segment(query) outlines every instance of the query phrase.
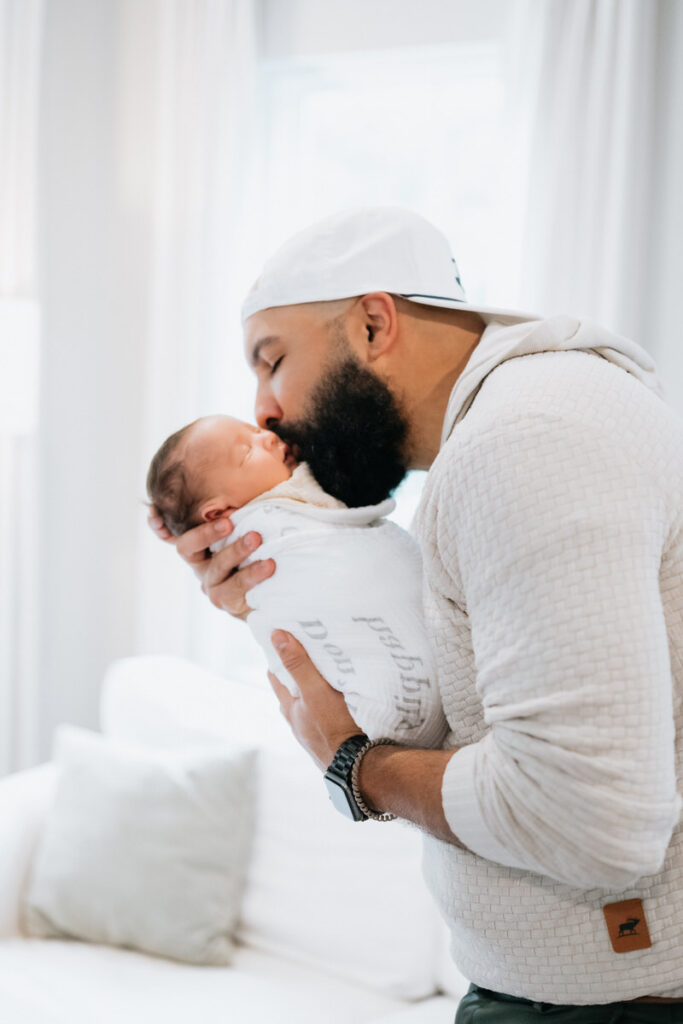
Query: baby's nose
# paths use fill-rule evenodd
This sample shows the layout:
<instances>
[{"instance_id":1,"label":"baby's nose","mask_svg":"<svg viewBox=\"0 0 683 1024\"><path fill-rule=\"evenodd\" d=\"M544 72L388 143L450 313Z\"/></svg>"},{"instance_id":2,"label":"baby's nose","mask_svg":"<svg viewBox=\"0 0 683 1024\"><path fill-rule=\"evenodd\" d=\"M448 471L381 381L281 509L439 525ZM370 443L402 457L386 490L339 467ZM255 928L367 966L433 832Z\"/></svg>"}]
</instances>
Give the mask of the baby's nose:
<instances>
[{"instance_id":1,"label":"baby's nose","mask_svg":"<svg viewBox=\"0 0 683 1024\"><path fill-rule=\"evenodd\" d=\"M273 448L277 445L279 438L271 431L263 431L261 436L263 445L269 450Z\"/></svg>"}]
</instances>

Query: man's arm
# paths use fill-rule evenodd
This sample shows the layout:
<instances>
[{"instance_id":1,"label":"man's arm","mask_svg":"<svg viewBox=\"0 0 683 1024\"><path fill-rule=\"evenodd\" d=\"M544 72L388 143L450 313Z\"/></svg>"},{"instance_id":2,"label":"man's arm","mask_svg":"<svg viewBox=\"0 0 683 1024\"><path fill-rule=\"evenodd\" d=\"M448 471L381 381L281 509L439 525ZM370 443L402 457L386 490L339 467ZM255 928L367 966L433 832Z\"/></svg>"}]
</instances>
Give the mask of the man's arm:
<instances>
[{"instance_id":1,"label":"man's arm","mask_svg":"<svg viewBox=\"0 0 683 1024\"><path fill-rule=\"evenodd\" d=\"M478 742L465 746L449 760L443 775L442 792L445 817L471 852L492 861L544 875L574 887L622 890L660 869L682 806L677 791L671 672L668 640L658 578L670 520L660 483L633 436L609 428L600 431L579 417L542 414L497 419L494 429L462 439L442 467L444 491L459 500L440 502L437 532L446 570L451 556L466 600L480 698L488 730Z\"/></svg>"},{"instance_id":2,"label":"man's arm","mask_svg":"<svg viewBox=\"0 0 683 1024\"><path fill-rule=\"evenodd\" d=\"M359 775L359 788L368 806L392 813L415 824L436 837L452 844L461 845L448 826L443 811L441 795L441 783L446 764L455 751L430 751L400 747L376 747L364 754ZM210 558L208 546L219 538L231 534L233 527L228 518L199 526L174 539L152 508L149 518L149 526L161 540L174 543L179 554L191 566L202 583L202 588L214 605L236 617L245 618L249 610L246 598L248 590L273 573L273 560L253 563L241 571L236 568L259 544L260 536L250 533ZM316 670L302 646L289 634L285 634L291 646L279 652L283 662L300 686L308 684L307 697L297 709L295 736L324 771L342 740L361 731L351 717L341 694L332 688ZM271 676L284 713L292 725L292 698L287 689ZM311 712L311 702L324 724L320 735L315 728Z\"/></svg>"},{"instance_id":3,"label":"man's arm","mask_svg":"<svg viewBox=\"0 0 683 1024\"><path fill-rule=\"evenodd\" d=\"M442 782L445 769L455 750L426 750L384 745L372 748L362 757L358 781L361 794L365 803L371 808L379 812L390 812L417 825L420 829L445 842L465 848L449 827L443 810L442 795Z\"/></svg>"},{"instance_id":4,"label":"man's arm","mask_svg":"<svg viewBox=\"0 0 683 1024\"><path fill-rule=\"evenodd\" d=\"M448 826L442 807L441 784L445 768L455 750L426 750L395 746L372 747L362 758L359 775L359 788L367 806L382 812L390 812L413 823L437 838L454 845L463 846ZM303 647L291 634L277 629L272 638L282 662L299 686L300 696L296 697L269 672L269 678L280 703L280 708L298 741L307 751L322 771L327 768L342 741L361 731L349 712L342 694L331 687L314 666Z\"/></svg>"}]
</instances>

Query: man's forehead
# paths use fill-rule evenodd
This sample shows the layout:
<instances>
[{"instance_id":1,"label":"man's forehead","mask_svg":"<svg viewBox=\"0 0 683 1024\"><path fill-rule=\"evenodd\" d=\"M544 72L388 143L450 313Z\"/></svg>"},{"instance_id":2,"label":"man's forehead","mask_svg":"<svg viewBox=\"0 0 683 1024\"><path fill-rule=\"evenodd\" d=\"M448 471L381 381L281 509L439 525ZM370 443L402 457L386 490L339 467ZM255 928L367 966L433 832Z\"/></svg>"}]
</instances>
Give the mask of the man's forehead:
<instances>
[{"instance_id":1,"label":"man's forehead","mask_svg":"<svg viewBox=\"0 0 683 1024\"><path fill-rule=\"evenodd\" d=\"M257 343L268 337L278 335L282 320L277 315L277 311L269 309L257 312L245 320L243 330L244 346L245 354L249 357Z\"/></svg>"},{"instance_id":2,"label":"man's forehead","mask_svg":"<svg viewBox=\"0 0 683 1024\"><path fill-rule=\"evenodd\" d=\"M299 339L306 340L317 324L315 319L308 310L301 306L285 306L260 311L247 318L244 325L244 352L248 363L253 367L257 365L260 352L276 342L286 341L290 343Z\"/></svg>"},{"instance_id":3,"label":"man's forehead","mask_svg":"<svg viewBox=\"0 0 683 1024\"><path fill-rule=\"evenodd\" d=\"M261 360L261 354L272 345L281 340L279 335L267 335L263 336L257 336L253 343L247 343L245 347L245 353L247 361L253 369L257 368Z\"/></svg>"}]
</instances>

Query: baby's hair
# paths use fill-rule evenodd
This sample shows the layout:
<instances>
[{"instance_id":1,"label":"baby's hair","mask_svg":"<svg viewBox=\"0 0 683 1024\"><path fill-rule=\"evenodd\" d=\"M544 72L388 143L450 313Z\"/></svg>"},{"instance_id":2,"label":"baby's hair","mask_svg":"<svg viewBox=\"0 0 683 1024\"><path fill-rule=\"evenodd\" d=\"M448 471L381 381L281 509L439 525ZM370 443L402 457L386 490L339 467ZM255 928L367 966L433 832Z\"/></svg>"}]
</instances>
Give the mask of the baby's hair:
<instances>
[{"instance_id":1,"label":"baby's hair","mask_svg":"<svg viewBox=\"0 0 683 1024\"><path fill-rule=\"evenodd\" d=\"M151 460L146 482L147 493L150 503L154 505L166 528L175 536L179 536L197 524L196 516L199 503L190 489L187 472L183 461L175 456L179 446L191 429L199 421L195 420L170 436L165 440Z\"/></svg>"}]
</instances>

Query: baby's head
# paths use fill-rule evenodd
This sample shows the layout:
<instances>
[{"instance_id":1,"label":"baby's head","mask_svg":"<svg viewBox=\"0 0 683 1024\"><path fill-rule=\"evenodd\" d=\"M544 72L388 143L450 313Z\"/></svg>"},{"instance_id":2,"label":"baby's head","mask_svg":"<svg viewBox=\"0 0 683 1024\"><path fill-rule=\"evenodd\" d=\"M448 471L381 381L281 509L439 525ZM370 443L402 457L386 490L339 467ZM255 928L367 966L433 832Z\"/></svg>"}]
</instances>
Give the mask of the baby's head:
<instances>
[{"instance_id":1,"label":"baby's head","mask_svg":"<svg viewBox=\"0 0 683 1024\"><path fill-rule=\"evenodd\" d=\"M151 461L147 477L147 495L169 531L176 537L193 527L226 515L290 477L297 463L288 447L273 433L224 415L202 417L172 435L163 443Z\"/></svg>"}]
</instances>

